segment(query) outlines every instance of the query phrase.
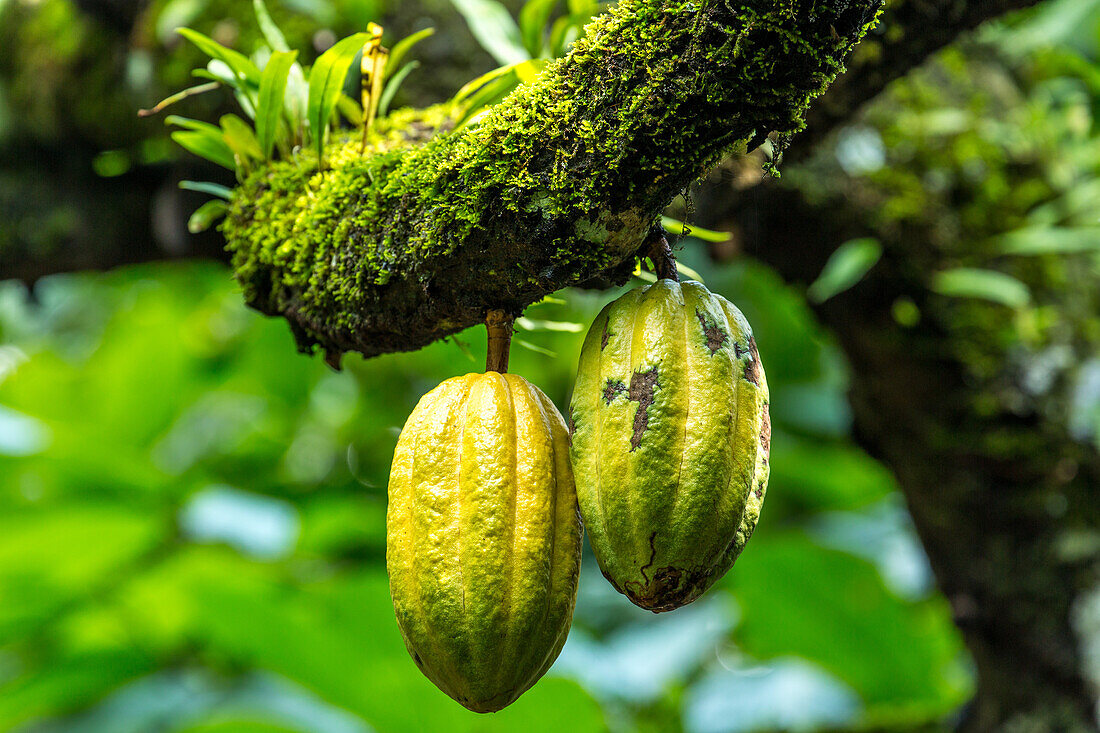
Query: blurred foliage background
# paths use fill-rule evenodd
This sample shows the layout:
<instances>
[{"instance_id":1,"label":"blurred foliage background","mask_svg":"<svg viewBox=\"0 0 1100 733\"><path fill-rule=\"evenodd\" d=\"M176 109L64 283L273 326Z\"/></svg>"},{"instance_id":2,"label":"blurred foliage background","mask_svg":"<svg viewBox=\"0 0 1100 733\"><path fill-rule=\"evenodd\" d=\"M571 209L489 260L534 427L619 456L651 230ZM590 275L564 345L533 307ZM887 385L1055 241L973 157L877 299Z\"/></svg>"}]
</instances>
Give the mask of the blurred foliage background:
<instances>
[{"instance_id":1,"label":"blurred foliage background","mask_svg":"<svg viewBox=\"0 0 1100 733\"><path fill-rule=\"evenodd\" d=\"M285 324L247 312L223 268L202 264L143 266L103 276L57 276L38 284L35 303L13 282L0 293L4 343L0 448L5 476L0 537L0 630L4 651L0 718L7 727L34 722L30 730L584 730L621 729L713 731L939 717L963 703L970 689L965 656L887 472L849 443L844 364L801 300L763 267L748 262L712 269L694 248L683 253L715 289L736 299L760 335L775 407L774 473L766 517L745 558L714 593L677 613L655 616L632 606L603 579L593 558L586 555L575 624L567 646L549 678L501 714L487 718L466 712L432 687L407 658L390 608L384 565L385 486L395 438L419 396L447 377L479 369L485 341L480 328L415 354L349 362L342 374L295 353ZM527 311L530 329L516 337L554 355L515 346L511 370L532 379L565 408L585 325L614 294L571 291Z\"/></svg>"},{"instance_id":2,"label":"blurred foliage background","mask_svg":"<svg viewBox=\"0 0 1100 733\"><path fill-rule=\"evenodd\" d=\"M1095 282L1100 269L1100 61L1100 1L1058 0L967 37L897 84L805 160L784 170L784 184L820 201L842 198L872 222L835 256L813 287L791 286L732 242L678 241L679 259L740 307L754 326L773 395L773 474L759 530L733 571L702 601L658 617L635 608L605 582L587 548L573 630L550 675L514 705L493 717L470 714L433 688L406 656L390 607L384 565L385 484L396 435L419 397L445 378L481 368L485 335L477 329L413 354L346 360L343 373L295 353L286 324L247 311L225 267L202 261L139 264L100 274L60 274L0 282L0 727L26 732L401 731L595 731L940 730L962 715L975 688L974 665L932 574L892 474L855 445L847 396L851 375L843 353L810 306L857 284L899 232L932 231L937 247L957 247L954 270L931 285L951 303L969 304L951 314L976 375L997 372L1004 359L985 344L1041 344L1046 359L1070 358L1044 341L1052 321L1097 330L1095 288L1072 309L1043 309L1033 279ZM91 20L70 0L0 1L0 205L0 277L13 277L25 258L45 259L77 230L125 239L155 236L126 222L98 230L76 199L89 195L120 219L133 212L109 194L110 181L167 167L181 174L196 164L168 145L160 121L137 121L134 111L183 86L196 60L170 31L185 23L245 51L257 39L249 5L235 0L158 0L142 10L121 55L109 14ZM401 92L403 104L439 101L492 64L448 3L337 0L289 0L269 5L295 47L317 49L376 18L398 37L431 24L437 28ZM617 291L570 290L530 308L513 345L512 367L566 408L584 329ZM42 188L15 150L69 145L93 175L70 198ZM1082 362L1067 417L1083 442L1100 434L1100 363ZM191 199L165 204L160 236L177 239ZM899 296L889 316L904 326L928 316ZM211 99L188 100L188 117L211 118ZM717 175L726 182L740 174L736 160Z\"/></svg>"}]
</instances>

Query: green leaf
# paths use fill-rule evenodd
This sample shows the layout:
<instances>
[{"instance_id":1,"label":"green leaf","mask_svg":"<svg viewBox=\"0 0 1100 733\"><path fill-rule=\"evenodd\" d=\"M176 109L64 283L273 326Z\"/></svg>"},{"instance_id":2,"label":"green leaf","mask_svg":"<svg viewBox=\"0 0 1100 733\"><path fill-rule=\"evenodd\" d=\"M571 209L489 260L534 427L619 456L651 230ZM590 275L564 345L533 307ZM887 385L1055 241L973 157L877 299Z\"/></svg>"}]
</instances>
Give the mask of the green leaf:
<instances>
[{"instance_id":1,"label":"green leaf","mask_svg":"<svg viewBox=\"0 0 1100 733\"><path fill-rule=\"evenodd\" d=\"M580 323L564 321L542 320L534 320L524 317L520 317L515 320L515 325L519 328L529 331L553 331L574 333L578 333L585 330L585 326Z\"/></svg>"},{"instance_id":2,"label":"green leaf","mask_svg":"<svg viewBox=\"0 0 1100 733\"><path fill-rule=\"evenodd\" d=\"M215 199L206 202L202 205L189 217L188 224L188 231L193 234L197 234L206 230L214 223L225 216L228 210L228 206L225 201L219 199Z\"/></svg>"},{"instance_id":3,"label":"green leaf","mask_svg":"<svg viewBox=\"0 0 1100 733\"><path fill-rule=\"evenodd\" d=\"M505 98L518 84L519 80L512 69L507 74L497 77L480 88L466 100L466 105L462 115L457 119L454 129L456 130L471 122L489 107Z\"/></svg>"},{"instance_id":4,"label":"green leaf","mask_svg":"<svg viewBox=\"0 0 1100 733\"><path fill-rule=\"evenodd\" d=\"M221 117L220 121L224 141L237 157L247 164L250 160L261 161L265 158L253 129L238 116L234 114L226 114Z\"/></svg>"},{"instance_id":5,"label":"green leaf","mask_svg":"<svg viewBox=\"0 0 1100 733\"><path fill-rule=\"evenodd\" d=\"M221 131L219 127L204 121L196 120L175 115L171 115L165 118L165 124L182 127L188 130L207 132L216 135L220 135Z\"/></svg>"},{"instance_id":6,"label":"green leaf","mask_svg":"<svg viewBox=\"0 0 1100 733\"><path fill-rule=\"evenodd\" d=\"M180 28L176 31L213 59L223 62L231 70L241 89L248 85L258 86L260 79L260 72L258 68L252 61L242 54L218 43L212 39L198 32L188 28Z\"/></svg>"},{"instance_id":7,"label":"green leaf","mask_svg":"<svg viewBox=\"0 0 1100 733\"><path fill-rule=\"evenodd\" d=\"M35 728L42 718L89 705L123 684L156 670L158 660L138 645L125 647L70 651L62 649L61 654L48 656L47 663L27 670L19 670L19 674L0 687L0 725L5 730Z\"/></svg>"},{"instance_id":8,"label":"green leaf","mask_svg":"<svg viewBox=\"0 0 1100 733\"><path fill-rule=\"evenodd\" d=\"M264 68L261 79L257 106L256 123L256 135L264 159L271 159L288 80L288 76L297 56L297 51L275 51ZM262 0L255 0L258 5L262 5Z\"/></svg>"},{"instance_id":9,"label":"green leaf","mask_svg":"<svg viewBox=\"0 0 1100 733\"><path fill-rule=\"evenodd\" d=\"M936 273L932 278L931 289L945 296L977 298L1005 305L1012 308L1021 308L1027 306L1030 301L1030 293L1026 285L1017 279L1004 273L992 270L973 268L956 268Z\"/></svg>"},{"instance_id":10,"label":"green leaf","mask_svg":"<svg viewBox=\"0 0 1100 733\"><path fill-rule=\"evenodd\" d=\"M698 239L705 242L722 243L729 241L731 237L730 233L711 230L694 225L688 225L687 223L672 217L662 216L662 225L669 232Z\"/></svg>"},{"instance_id":11,"label":"green leaf","mask_svg":"<svg viewBox=\"0 0 1100 733\"><path fill-rule=\"evenodd\" d=\"M155 17L155 37L163 45L170 46L176 31L179 27L190 25L208 6L210 0L169 0L159 5Z\"/></svg>"},{"instance_id":12,"label":"green leaf","mask_svg":"<svg viewBox=\"0 0 1100 733\"><path fill-rule=\"evenodd\" d=\"M502 65L514 64L532 58L524 46L520 30L505 6L494 0L452 0L453 4L464 17L473 35L480 45Z\"/></svg>"},{"instance_id":13,"label":"green leaf","mask_svg":"<svg viewBox=\"0 0 1100 733\"><path fill-rule=\"evenodd\" d=\"M272 19L263 0L253 0L253 4L254 10L261 32L273 51L285 53L290 51L289 47L281 31Z\"/></svg>"},{"instance_id":14,"label":"green leaf","mask_svg":"<svg viewBox=\"0 0 1100 733\"><path fill-rule=\"evenodd\" d=\"M394 620L383 568L368 567L365 571L315 586L310 592L289 590L222 573L190 582L186 595L195 600L197 632L205 647L217 649L232 659L282 675L322 695L324 699L361 717L375 730L396 732L447 731L462 733L521 730L531 733L607 730L597 705L575 682L547 677L507 709L490 717L473 715L436 690L411 661Z\"/></svg>"},{"instance_id":15,"label":"green leaf","mask_svg":"<svg viewBox=\"0 0 1100 733\"><path fill-rule=\"evenodd\" d=\"M424 39L429 37L434 34L434 28L425 28L406 37L394 44L391 50L386 64L385 77L387 79L396 75L393 70L400 68L405 69L400 64L411 48Z\"/></svg>"},{"instance_id":16,"label":"green leaf","mask_svg":"<svg viewBox=\"0 0 1100 733\"><path fill-rule=\"evenodd\" d=\"M869 714L885 712L903 705L912 713L932 717L952 712L970 693L968 681L959 666L963 648L946 602L941 598L915 602L904 601L886 588L875 565L847 553L822 547L796 531L752 539L738 565L721 583L733 591L743 610L743 621L734 633L738 646L753 656L765 659L794 655L813 661L853 687L869 707Z\"/></svg>"},{"instance_id":17,"label":"green leaf","mask_svg":"<svg viewBox=\"0 0 1100 733\"><path fill-rule=\"evenodd\" d=\"M514 72L515 68L521 64L527 62L519 62L502 66L485 73L465 84L455 95L452 99L453 103L457 104L471 97L480 89L498 78Z\"/></svg>"},{"instance_id":18,"label":"green leaf","mask_svg":"<svg viewBox=\"0 0 1100 733\"><path fill-rule=\"evenodd\" d=\"M295 62L291 67L287 81L284 105L287 116L291 124L292 135L299 141L301 130L305 123L308 103L308 85L301 63Z\"/></svg>"},{"instance_id":19,"label":"green leaf","mask_svg":"<svg viewBox=\"0 0 1100 733\"><path fill-rule=\"evenodd\" d=\"M552 24L548 46L551 58L555 58L563 56L571 44L578 38L582 36L584 26L592 19L592 13L585 13L573 14L559 18Z\"/></svg>"},{"instance_id":20,"label":"green leaf","mask_svg":"<svg viewBox=\"0 0 1100 733\"><path fill-rule=\"evenodd\" d=\"M677 260L675 264L678 273L700 283L704 283L703 277L699 272Z\"/></svg>"},{"instance_id":21,"label":"green leaf","mask_svg":"<svg viewBox=\"0 0 1100 733\"><path fill-rule=\"evenodd\" d=\"M1028 212L1027 219L1033 226L1046 227L1096 221L1095 215L1100 209L1100 178L1083 182L1078 182L1060 196L1037 206Z\"/></svg>"},{"instance_id":22,"label":"green leaf","mask_svg":"<svg viewBox=\"0 0 1100 733\"><path fill-rule=\"evenodd\" d=\"M200 68L192 69L191 75L197 78L201 78L222 83L226 83L232 86L232 74L223 74L212 71L208 68ZM228 68L221 64L222 68Z\"/></svg>"},{"instance_id":23,"label":"green leaf","mask_svg":"<svg viewBox=\"0 0 1100 733\"><path fill-rule=\"evenodd\" d=\"M845 440L824 440L801 436L776 429L772 434L769 491L766 501L770 518L782 522L779 518L829 510L855 510L881 500L897 488L896 480L881 464Z\"/></svg>"},{"instance_id":24,"label":"green leaf","mask_svg":"<svg viewBox=\"0 0 1100 733\"><path fill-rule=\"evenodd\" d=\"M227 200L231 198L232 192L228 187L218 184L210 182L200 182L184 180L179 182L179 189L187 190L205 193Z\"/></svg>"},{"instance_id":25,"label":"green leaf","mask_svg":"<svg viewBox=\"0 0 1100 733\"><path fill-rule=\"evenodd\" d=\"M817 279L808 288L807 295L812 302L820 303L850 288L860 281L882 256L882 247L875 238L861 238L847 241L839 246L830 256Z\"/></svg>"},{"instance_id":26,"label":"green leaf","mask_svg":"<svg viewBox=\"0 0 1100 733\"><path fill-rule=\"evenodd\" d=\"M338 42L318 58L310 71L307 114L314 145L317 150L320 165L324 168L324 147L327 128L352 63L370 36L366 33L359 33Z\"/></svg>"},{"instance_id":27,"label":"green leaf","mask_svg":"<svg viewBox=\"0 0 1100 733\"><path fill-rule=\"evenodd\" d=\"M15 508L6 503L0 523L0 646L5 646L21 635L30 633L73 608L75 602L85 598L105 579L152 551L161 537L160 517L146 508L121 504L96 504L84 499L67 501L62 506L51 501L36 507ZM7 696L0 686L0 702Z\"/></svg>"},{"instance_id":28,"label":"green leaf","mask_svg":"<svg viewBox=\"0 0 1100 733\"><path fill-rule=\"evenodd\" d=\"M104 150L95 155L92 161L92 168L98 176L106 178L123 175L131 169L133 162L131 155L126 150Z\"/></svg>"},{"instance_id":29,"label":"green leaf","mask_svg":"<svg viewBox=\"0 0 1100 733\"><path fill-rule=\"evenodd\" d=\"M531 59L515 66L514 72L518 78L519 82L524 84L534 82L545 68L547 63L546 59Z\"/></svg>"},{"instance_id":30,"label":"green leaf","mask_svg":"<svg viewBox=\"0 0 1100 733\"><path fill-rule=\"evenodd\" d=\"M477 363L478 359L471 351L466 343L454 336L449 337L449 342L459 349L460 352L471 362Z\"/></svg>"},{"instance_id":31,"label":"green leaf","mask_svg":"<svg viewBox=\"0 0 1100 733\"><path fill-rule=\"evenodd\" d=\"M208 62L206 68L207 76L212 79L219 80L234 89L239 89L240 83L239 79L231 67L223 61L219 59L213 59ZM192 72L196 76L201 73L202 69L197 69Z\"/></svg>"},{"instance_id":32,"label":"green leaf","mask_svg":"<svg viewBox=\"0 0 1100 733\"><path fill-rule=\"evenodd\" d=\"M292 727L284 725L273 723L266 719L267 714L259 712L236 711L226 712L219 710L212 714L215 719L198 723L188 724L183 728L175 729L176 733L302 733L303 729L296 725Z\"/></svg>"},{"instance_id":33,"label":"green leaf","mask_svg":"<svg viewBox=\"0 0 1100 733\"><path fill-rule=\"evenodd\" d=\"M521 347L536 353L552 358L557 358L557 353L526 340L519 338L513 338L513 343L514 343Z\"/></svg>"},{"instance_id":34,"label":"green leaf","mask_svg":"<svg viewBox=\"0 0 1100 733\"><path fill-rule=\"evenodd\" d=\"M456 122L455 130L466 124L482 110L506 97L519 83L533 80L546 65L546 61L541 59L531 59L500 67L480 76L463 86L451 101L455 104L466 103L462 115Z\"/></svg>"},{"instance_id":35,"label":"green leaf","mask_svg":"<svg viewBox=\"0 0 1100 733\"><path fill-rule=\"evenodd\" d=\"M236 162L232 151L222 138L220 129L216 134L205 131L179 131L171 133L171 138L182 147L194 154L226 168L232 171L236 171Z\"/></svg>"},{"instance_id":36,"label":"green leaf","mask_svg":"<svg viewBox=\"0 0 1100 733\"><path fill-rule=\"evenodd\" d=\"M363 124L363 111L358 101L342 93L337 96L337 109L344 117L348 122L357 127Z\"/></svg>"},{"instance_id":37,"label":"green leaf","mask_svg":"<svg viewBox=\"0 0 1100 733\"><path fill-rule=\"evenodd\" d=\"M234 90L234 96L247 116L254 119L255 113L255 90L248 83L240 81L229 65L219 59L215 59L210 61L205 69L196 69L191 72L193 76L214 80L225 84Z\"/></svg>"},{"instance_id":38,"label":"green leaf","mask_svg":"<svg viewBox=\"0 0 1100 733\"><path fill-rule=\"evenodd\" d=\"M419 61L411 61L403 67L395 74L387 82L380 99L377 112L377 117L385 117L388 113L390 103L403 82L412 71L420 66Z\"/></svg>"},{"instance_id":39,"label":"green leaf","mask_svg":"<svg viewBox=\"0 0 1100 733\"><path fill-rule=\"evenodd\" d=\"M1090 226L1088 227L1031 227L1010 232L999 237L996 244L999 251L1005 254L1022 255L1067 254L1100 251L1100 227Z\"/></svg>"},{"instance_id":40,"label":"green leaf","mask_svg":"<svg viewBox=\"0 0 1100 733\"><path fill-rule=\"evenodd\" d=\"M547 25L558 0L527 0L519 15L519 25L524 46L532 58L540 57L544 49L546 38Z\"/></svg>"},{"instance_id":41,"label":"green leaf","mask_svg":"<svg viewBox=\"0 0 1100 733\"><path fill-rule=\"evenodd\" d=\"M237 90L234 95L243 112L251 119L255 120L255 113L256 99L254 93Z\"/></svg>"}]
</instances>

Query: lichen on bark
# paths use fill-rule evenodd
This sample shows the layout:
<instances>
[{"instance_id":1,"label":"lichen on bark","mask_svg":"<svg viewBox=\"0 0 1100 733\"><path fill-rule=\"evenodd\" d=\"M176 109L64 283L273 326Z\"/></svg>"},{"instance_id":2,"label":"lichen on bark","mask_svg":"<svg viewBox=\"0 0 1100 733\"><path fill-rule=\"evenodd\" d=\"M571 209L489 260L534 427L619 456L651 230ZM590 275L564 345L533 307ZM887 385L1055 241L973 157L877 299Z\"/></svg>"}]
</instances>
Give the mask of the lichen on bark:
<instances>
[{"instance_id":1,"label":"lichen on bark","mask_svg":"<svg viewBox=\"0 0 1100 733\"><path fill-rule=\"evenodd\" d=\"M417 348L482 320L489 307L517 311L551 291L600 275L624 281L636 252L659 214L675 195L728 152L777 131L781 140L799 130L807 106L843 68L843 60L877 17L878 0L831 1L624 0L593 22L571 53L488 112L478 123L449 133L443 111L403 112L379 124L379 143L362 157L349 137L329 145L330 168L322 172L307 154L273 164L251 175L236 192L223 228L247 302L263 312L287 316L303 351L320 345L334 362L346 350L370 355ZM410 143L394 145L409 128L415 131Z\"/></svg>"}]
</instances>

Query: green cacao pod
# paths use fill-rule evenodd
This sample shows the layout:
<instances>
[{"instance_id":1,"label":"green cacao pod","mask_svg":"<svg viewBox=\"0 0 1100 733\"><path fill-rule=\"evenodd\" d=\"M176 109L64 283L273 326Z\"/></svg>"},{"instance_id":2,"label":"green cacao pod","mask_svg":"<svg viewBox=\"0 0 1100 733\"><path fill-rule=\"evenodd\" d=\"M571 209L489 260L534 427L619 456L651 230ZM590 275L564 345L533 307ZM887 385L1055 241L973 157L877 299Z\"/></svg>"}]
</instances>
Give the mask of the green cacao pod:
<instances>
[{"instance_id":1,"label":"green cacao pod","mask_svg":"<svg viewBox=\"0 0 1100 733\"><path fill-rule=\"evenodd\" d=\"M464 706L476 712L493 712L510 704L541 677L557 657L565 641L573 614L580 561L581 531L564 420L548 397L520 376L491 372L448 379L420 400L400 434L390 474L387 519L387 565L395 613L408 650L418 667L434 684Z\"/></svg>"},{"instance_id":2,"label":"green cacao pod","mask_svg":"<svg viewBox=\"0 0 1100 733\"><path fill-rule=\"evenodd\" d=\"M629 292L605 307L593 323L584 342L571 406L572 458L581 513L593 550L605 577L637 605L655 612L671 610L695 600L731 567L755 528L767 485L770 432L767 384L750 326L735 305L696 282L678 283L667 279Z\"/></svg>"}]
</instances>

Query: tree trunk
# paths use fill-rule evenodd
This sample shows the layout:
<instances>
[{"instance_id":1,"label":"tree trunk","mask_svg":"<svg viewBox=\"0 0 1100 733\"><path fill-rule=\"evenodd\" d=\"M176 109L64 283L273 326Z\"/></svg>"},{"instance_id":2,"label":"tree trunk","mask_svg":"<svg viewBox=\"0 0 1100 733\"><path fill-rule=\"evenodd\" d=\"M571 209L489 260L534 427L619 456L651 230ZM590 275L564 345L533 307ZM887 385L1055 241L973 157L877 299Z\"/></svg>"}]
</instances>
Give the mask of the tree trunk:
<instances>
[{"instance_id":1,"label":"tree trunk","mask_svg":"<svg viewBox=\"0 0 1100 733\"><path fill-rule=\"evenodd\" d=\"M928 290L929 275L949 263L923 231L910 229L899 239L885 242L885 255L864 281L815 308L823 324L835 333L852 366L851 399L857 442L895 472L936 576L977 666L978 691L959 729L966 731L1097 731L1097 687L1086 653L1082 616L1088 603L1096 604L1100 565L1100 450L1069 431L1068 407L1080 365L1100 355L1100 341L1094 321L1079 322L1073 311L1083 306L1088 319L1100 311L1100 298L1092 278L1079 278L1075 289L1061 285L1064 269L1077 267L1069 257L1061 268L1032 268L1028 282L1037 300L1057 310L1062 321L1050 336L1073 350L1039 386L1028 382L1052 341L1025 352L1000 337L1013 326L1011 309L995 304L946 298ZM840 204L809 206L797 193L772 184L758 190L737 217L756 224L744 233L745 248L795 283L813 282L836 245L872 230ZM915 326L900 325L892 314L896 299L909 298L922 316ZM999 369L988 373L974 364L975 351Z\"/></svg>"}]
</instances>

